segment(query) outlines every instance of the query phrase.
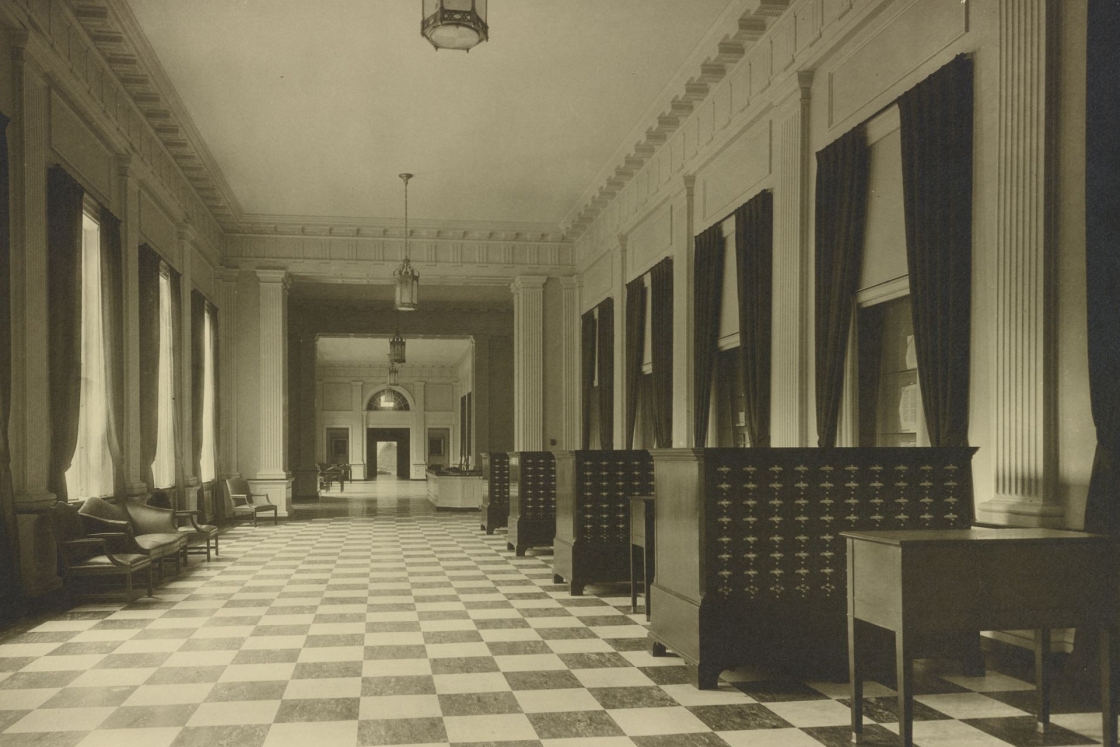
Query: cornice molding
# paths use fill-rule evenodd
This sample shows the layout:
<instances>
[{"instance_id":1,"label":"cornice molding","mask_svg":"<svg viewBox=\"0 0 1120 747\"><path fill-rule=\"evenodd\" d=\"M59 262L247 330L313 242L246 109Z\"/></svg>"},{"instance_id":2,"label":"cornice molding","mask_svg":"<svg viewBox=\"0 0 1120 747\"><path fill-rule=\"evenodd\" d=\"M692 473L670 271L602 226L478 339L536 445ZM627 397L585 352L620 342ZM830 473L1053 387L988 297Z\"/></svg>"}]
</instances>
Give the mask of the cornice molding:
<instances>
[{"instance_id":1,"label":"cornice molding","mask_svg":"<svg viewBox=\"0 0 1120 747\"><path fill-rule=\"evenodd\" d=\"M335 216L290 216L254 214L245 216L236 223L225 228L226 236L296 236L374 239L404 239L404 220L393 218L384 219ZM545 223L498 222L412 219L409 226L409 240L458 241L503 241L534 244L567 243L558 225Z\"/></svg>"}]
</instances>

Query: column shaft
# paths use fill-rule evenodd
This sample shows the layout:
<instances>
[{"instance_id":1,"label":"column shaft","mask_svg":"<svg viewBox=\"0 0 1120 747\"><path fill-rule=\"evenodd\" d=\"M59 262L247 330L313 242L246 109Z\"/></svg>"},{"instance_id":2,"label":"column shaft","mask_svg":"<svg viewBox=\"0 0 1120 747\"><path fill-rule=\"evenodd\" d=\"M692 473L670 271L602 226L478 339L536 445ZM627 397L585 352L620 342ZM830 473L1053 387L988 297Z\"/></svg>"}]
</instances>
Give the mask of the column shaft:
<instances>
[{"instance_id":1,"label":"column shaft","mask_svg":"<svg viewBox=\"0 0 1120 747\"><path fill-rule=\"evenodd\" d=\"M677 242L673 265L674 279L673 294L674 298L673 363L673 427L672 444L674 448L691 448L695 443L693 417L694 383L693 379L694 361L693 327L694 323L693 287L694 267L694 198L695 176L687 175L683 178L685 195L684 224L685 234L682 241Z\"/></svg>"},{"instance_id":2,"label":"column shaft","mask_svg":"<svg viewBox=\"0 0 1120 747\"><path fill-rule=\"evenodd\" d=\"M543 286L547 278L538 276L518 277L511 285L514 302L514 382L515 446L516 450L538 451L543 449Z\"/></svg>"},{"instance_id":3,"label":"column shaft","mask_svg":"<svg viewBox=\"0 0 1120 747\"><path fill-rule=\"evenodd\" d=\"M580 427L581 408L580 389L580 339L579 286L575 277L563 277L559 279L561 285L563 318L561 322L562 336L562 366L563 408L562 449L575 450L581 448L580 441L581 434Z\"/></svg>"},{"instance_id":4,"label":"column shaft","mask_svg":"<svg viewBox=\"0 0 1120 747\"><path fill-rule=\"evenodd\" d=\"M122 270L124 329L124 418L121 448L124 459L126 490L129 495L142 495L148 490L142 478L140 425L139 294L139 245L140 241L139 208L139 184L129 156L118 157L119 190L121 210Z\"/></svg>"}]
</instances>

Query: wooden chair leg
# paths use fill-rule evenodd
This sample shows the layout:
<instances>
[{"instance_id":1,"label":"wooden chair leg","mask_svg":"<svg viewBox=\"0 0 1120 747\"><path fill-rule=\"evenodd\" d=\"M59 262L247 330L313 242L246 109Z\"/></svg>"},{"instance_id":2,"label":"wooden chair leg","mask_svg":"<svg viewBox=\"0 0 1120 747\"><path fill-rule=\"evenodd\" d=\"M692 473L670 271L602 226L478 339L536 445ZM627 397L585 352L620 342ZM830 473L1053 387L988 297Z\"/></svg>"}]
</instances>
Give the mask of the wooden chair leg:
<instances>
[{"instance_id":1,"label":"wooden chair leg","mask_svg":"<svg viewBox=\"0 0 1120 747\"><path fill-rule=\"evenodd\" d=\"M214 535L214 552L215 556L220 555L219 544L219 537L220 535L216 532Z\"/></svg>"},{"instance_id":2,"label":"wooden chair leg","mask_svg":"<svg viewBox=\"0 0 1120 747\"><path fill-rule=\"evenodd\" d=\"M154 596L153 573L151 564L149 563L148 567L147 580L147 586L148 596L150 597Z\"/></svg>"},{"instance_id":3,"label":"wooden chair leg","mask_svg":"<svg viewBox=\"0 0 1120 747\"><path fill-rule=\"evenodd\" d=\"M126 599L129 603L132 601L133 583L132 572L130 569L126 574Z\"/></svg>"}]
</instances>

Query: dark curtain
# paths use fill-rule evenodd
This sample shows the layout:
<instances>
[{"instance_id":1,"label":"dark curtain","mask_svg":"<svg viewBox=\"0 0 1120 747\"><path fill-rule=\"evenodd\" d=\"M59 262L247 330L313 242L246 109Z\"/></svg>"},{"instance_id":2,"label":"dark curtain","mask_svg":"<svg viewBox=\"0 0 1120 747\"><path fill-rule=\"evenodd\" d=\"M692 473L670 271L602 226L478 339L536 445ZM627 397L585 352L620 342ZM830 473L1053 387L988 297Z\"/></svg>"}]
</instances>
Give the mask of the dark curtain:
<instances>
[{"instance_id":1,"label":"dark curtain","mask_svg":"<svg viewBox=\"0 0 1120 747\"><path fill-rule=\"evenodd\" d=\"M581 448L585 450L590 449L591 437L591 424L592 398L594 394L596 335L596 322L594 310L590 310L581 316L581 367L582 429Z\"/></svg>"},{"instance_id":2,"label":"dark curtain","mask_svg":"<svg viewBox=\"0 0 1120 747\"><path fill-rule=\"evenodd\" d=\"M695 240L694 289L695 308L694 333L694 384L695 390L694 413L695 443L697 448L705 448L707 441L712 383L718 344L725 243L721 224L716 224L698 235Z\"/></svg>"},{"instance_id":3,"label":"dark curtain","mask_svg":"<svg viewBox=\"0 0 1120 747\"><path fill-rule=\"evenodd\" d=\"M767 190L760 193L735 211L737 276L741 368L746 424L750 447L770 447L772 275L773 202L771 191Z\"/></svg>"},{"instance_id":4,"label":"dark curtain","mask_svg":"<svg viewBox=\"0 0 1120 747\"><path fill-rule=\"evenodd\" d=\"M139 297L138 329L139 333L139 406L140 422L141 476L150 490L155 488L152 469L157 449L159 415L158 411L160 330L160 257L148 245L141 245L139 249L138 287Z\"/></svg>"},{"instance_id":5,"label":"dark curtain","mask_svg":"<svg viewBox=\"0 0 1120 747\"><path fill-rule=\"evenodd\" d=\"M1120 53L1115 38L1120 31L1120 5L1102 0L1090 0L1088 10L1087 64L1086 177L1087 334L1090 402L1098 442L1089 486L1084 527L1090 531L1120 535L1120 387L1116 386L1120 378L1120 213L1115 205L1120 191L1120 140L1116 135L1116 122L1120 112L1120 92L1116 86L1120 76Z\"/></svg>"},{"instance_id":6,"label":"dark curtain","mask_svg":"<svg viewBox=\"0 0 1120 747\"><path fill-rule=\"evenodd\" d=\"M922 401L931 445L947 447L968 446L972 236L973 91L972 60L961 55L902 95L897 102L899 106L907 257L916 353Z\"/></svg>"},{"instance_id":7,"label":"dark curtain","mask_svg":"<svg viewBox=\"0 0 1120 747\"><path fill-rule=\"evenodd\" d=\"M652 268L650 285L651 301L650 305L652 362L652 412L656 446L660 448L671 448L672 442L673 337L673 266L671 258L666 258Z\"/></svg>"},{"instance_id":8,"label":"dark curtain","mask_svg":"<svg viewBox=\"0 0 1120 747\"><path fill-rule=\"evenodd\" d=\"M6 133L9 118L0 113L0 561L9 571L0 575L0 600L9 600L19 594L21 578L18 545L18 532L12 478L9 432L11 405L12 361L11 346L11 272L9 160Z\"/></svg>"},{"instance_id":9,"label":"dark curtain","mask_svg":"<svg viewBox=\"0 0 1120 747\"><path fill-rule=\"evenodd\" d=\"M859 125L817 153L815 236L815 291L816 404L818 447L836 446L838 420L843 388L845 359L855 298L858 285L867 213L869 166L869 150L864 125Z\"/></svg>"},{"instance_id":10,"label":"dark curtain","mask_svg":"<svg viewBox=\"0 0 1120 747\"><path fill-rule=\"evenodd\" d=\"M179 395L183 385L181 377L181 353L183 349L183 328L182 285L181 274L172 268L169 270L171 303L172 329L172 371L173 411L176 415L173 428L174 438L175 471L177 483L185 473L185 448L181 417L181 399Z\"/></svg>"},{"instance_id":11,"label":"dark curtain","mask_svg":"<svg viewBox=\"0 0 1120 747\"><path fill-rule=\"evenodd\" d=\"M124 338L123 289L123 261L121 239L121 222L103 205L100 211L100 244L103 330L107 397L107 441L112 460L114 476L114 494L122 497L125 493L125 472L123 451L124 415Z\"/></svg>"},{"instance_id":12,"label":"dark curtain","mask_svg":"<svg viewBox=\"0 0 1120 747\"><path fill-rule=\"evenodd\" d=\"M882 364L882 355L884 344L884 304L867 306L859 311L859 322L857 330L858 366L859 377L858 386L858 412L860 416L858 422L858 445L862 447L877 447L878 430L877 425L879 392Z\"/></svg>"},{"instance_id":13,"label":"dark curtain","mask_svg":"<svg viewBox=\"0 0 1120 747\"><path fill-rule=\"evenodd\" d=\"M204 331L206 300L200 292L192 289L190 297L191 341L191 409L192 421L191 459L190 463L193 475L201 481L201 466L203 434L205 367L205 344Z\"/></svg>"},{"instance_id":14,"label":"dark curtain","mask_svg":"<svg viewBox=\"0 0 1120 747\"><path fill-rule=\"evenodd\" d=\"M634 435L639 399L639 389L644 353L644 334L645 328L646 290L643 276L626 284L625 331L625 359L626 399L624 449L633 450Z\"/></svg>"},{"instance_id":15,"label":"dark curtain","mask_svg":"<svg viewBox=\"0 0 1120 747\"><path fill-rule=\"evenodd\" d=\"M614 390L614 307L612 298L607 298L599 304L598 329L599 356L598 363L599 397L599 421L600 449L609 450L614 448L613 436Z\"/></svg>"},{"instance_id":16,"label":"dark curtain","mask_svg":"<svg viewBox=\"0 0 1120 747\"><path fill-rule=\"evenodd\" d=\"M58 165L48 171L47 215L48 221L48 280L51 291L48 301L48 337L51 449L49 465L48 488L59 500L67 500L66 473L70 466L77 445L80 410L81 372L83 188Z\"/></svg>"}]
</instances>

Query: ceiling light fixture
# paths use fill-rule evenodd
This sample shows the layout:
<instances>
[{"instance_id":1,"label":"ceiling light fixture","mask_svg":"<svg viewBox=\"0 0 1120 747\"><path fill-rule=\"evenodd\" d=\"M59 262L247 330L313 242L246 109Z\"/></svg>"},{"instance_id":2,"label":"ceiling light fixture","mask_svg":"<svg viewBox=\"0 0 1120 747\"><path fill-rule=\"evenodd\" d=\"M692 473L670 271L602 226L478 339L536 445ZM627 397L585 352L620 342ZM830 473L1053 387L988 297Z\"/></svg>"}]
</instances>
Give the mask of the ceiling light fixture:
<instances>
[{"instance_id":1,"label":"ceiling light fixture","mask_svg":"<svg viewBox=\"0 0 1120 747\"><path fill-rule=\"evenodd\" d=\"M468 51L473 47L488 40L487 7L487 0L423 0L422 34L433 46L436 50L447 49Z\"/></svg>"},{"instance_id":2,"label":"ceiling light fixture","mask_svg":"<svg viewBox=\"0 0 1120 747\"><path fill-rule=\"evenodd\" d=\"M391 364L402 364L406 362L406 343L398 329L393 338L390 339L389 344L390 351L389 358Z\"/></svg>"},{"instance_id":3,"label":"ceiling light fixture","mask_svg":"<svg viewBox=\"0 0 1120 747\"><path fill-rule=\"evenodd\" d=\"M399 370L390 357L388 371L387 384L391 387L395 387L399 385ZM391 392L387 391L382 394L382 405L391 407L393 403L393 398Z\"/></svg>"},{"instance_id":4,"label":"ceiling light fixture","mask_svg":"<svg viewBox=\"0 0 1120 747\"><path fill-rule=\"evenodd\" d=\"M396 285L395 308L399 311L412 311L418 309L419 273L410 265L409 254L408 200L408 182L413 176L412 174L404 173L399 175L404 183L404 246L402 263L393 273Z\"/></svg>"}]
</instances>

